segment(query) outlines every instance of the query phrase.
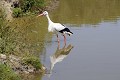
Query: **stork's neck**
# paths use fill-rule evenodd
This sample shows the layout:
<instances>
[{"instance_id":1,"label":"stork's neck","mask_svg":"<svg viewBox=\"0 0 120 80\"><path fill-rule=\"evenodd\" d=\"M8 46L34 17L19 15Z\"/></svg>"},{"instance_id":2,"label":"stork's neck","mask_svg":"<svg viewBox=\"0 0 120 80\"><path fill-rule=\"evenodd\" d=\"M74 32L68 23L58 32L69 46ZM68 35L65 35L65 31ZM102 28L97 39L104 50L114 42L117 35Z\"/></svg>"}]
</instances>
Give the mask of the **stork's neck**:
<instances>
[{"instance_id":1,"label":"stork's neck","mask_svg":"<svg viewBox=\"0 0 120 80\"><path fill-rule=\"evenodd\" d=\"M48 20L49 25L50 24L53 23L50 18L49 15L46 15L46 16Z\"/></svg>"}]
</instances>

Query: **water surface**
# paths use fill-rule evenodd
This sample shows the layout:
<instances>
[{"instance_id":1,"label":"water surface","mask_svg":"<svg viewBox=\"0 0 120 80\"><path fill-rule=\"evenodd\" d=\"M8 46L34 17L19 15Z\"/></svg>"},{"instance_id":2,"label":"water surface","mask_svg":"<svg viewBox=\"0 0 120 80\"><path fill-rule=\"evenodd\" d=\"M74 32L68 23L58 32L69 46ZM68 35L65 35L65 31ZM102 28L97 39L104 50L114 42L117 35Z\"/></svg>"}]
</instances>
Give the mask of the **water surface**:
<instances>
[{"instance_id":1,"label":"water surface","mask_svg":"<svg viewBox=\"0 0 120 80\"><path fill-rule=\"evenodd\" d=\"M53 57L56 53L58 49L58 46L56 41L56 37L54 34L50 43L47 43L46 46L45 54L46 55L41 56L42 61L45 66L47 67L51 74L48 74L43 77L43 80L119 80L120 78L120 57L120 36L119 38L120 30L120 18L119 20L120 12L120 6L119 8L120 1L118 0L114 0L110 1L106 0L102 0L98 1L94 0L75 0L77 1L69 0L61 0L60 2L60 6L55 11L50 14L51 19L55 22L59 22L63 23L67 26L72 30L74 34L70 37L67 36L67 43L66 48L70 45L74 47L69 51L69 54L65 55L64 47L63 38L64 37L60 36L60 48L64 51L63 53L57 52L60 54L51 61L51 57ZM54 66L51 71L51 66L52 62L54 62Z\"/></svg>"}]
</instances>

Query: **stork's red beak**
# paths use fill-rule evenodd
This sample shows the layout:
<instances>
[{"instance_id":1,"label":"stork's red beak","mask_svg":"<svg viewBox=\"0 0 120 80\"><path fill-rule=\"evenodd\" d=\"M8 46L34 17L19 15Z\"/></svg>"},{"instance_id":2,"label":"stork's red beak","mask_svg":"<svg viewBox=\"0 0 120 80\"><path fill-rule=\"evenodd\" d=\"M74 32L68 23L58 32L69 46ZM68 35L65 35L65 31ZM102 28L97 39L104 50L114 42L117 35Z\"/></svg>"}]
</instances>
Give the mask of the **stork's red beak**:
<instances>
[{"instance_id":1,"label":"stork's red beak","mask_svg":"<svg viewBox=\"0 0 120 80\"><path fill-rule=\"evenodd\" d=\"M40 14L36 17L42 16L45 14Z\"/></svg>"}]
</instances>

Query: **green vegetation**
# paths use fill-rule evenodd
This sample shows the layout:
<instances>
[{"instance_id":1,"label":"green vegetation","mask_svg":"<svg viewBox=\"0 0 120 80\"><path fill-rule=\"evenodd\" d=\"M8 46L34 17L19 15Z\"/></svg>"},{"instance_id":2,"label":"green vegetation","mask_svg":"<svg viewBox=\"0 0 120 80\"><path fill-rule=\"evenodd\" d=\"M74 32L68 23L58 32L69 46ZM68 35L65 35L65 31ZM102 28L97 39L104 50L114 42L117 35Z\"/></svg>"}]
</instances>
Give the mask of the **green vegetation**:
<instances>
[{"instance_id":1,"label":"green vegetation","mask_svg":"<svg viewBox=\"0 0 120 80\"><path fill-rule=\"evenodd\" d=\"M35 11L38 10L36 11L40 10L45 7L45 1L43 0L20 0L20 8L21 8L23 12L31 11Z\"/></svg>"},{"instance_id":2,"label":"green vegetation","mask_svg":"<svg viewBox=\"0 0 120 80\"><path fill-rule=\"evenodd\" d=\"M14 70L18 70L19 66L16 67L17 63L18 65L20 64L20 69L24 69L21 66L25 66L32 67L37 71L40 72L38 71L42 70L42 65L39 58L37 53L42 51L44 47L44 43L47 30L47 27L44 27L44 26L37 23L36 21L38 21L38 18L34 17L34 15L28 16L23 16L24 15L30 13L30 14L33 13L35 14L44 9L46 4L44 0L20 0L19 6L13 8L13 17L20 17L22 16L24 17L20 18L16 18L9 22L5 19L6 16L2 10L0 8L0 54L3 54L7 56L7 59L1 59L0 61L5 61L6 64L4 64L0 62L0 80L21 80L14 72L12 69L13 68ZM13 62L15 63L10 62L9 57L10 55L14 55L11 57L15 59L17 58L19 59L18 63ZM42 30L38 31L37 26L43 26ZM36 38L37 37L32 34L36 34L39 38ZM31 28L31 26L34 26L34 29ZM35 38L33 41L34 36ZM10 63L12 64L9 64ZM27 73L27 70L26 71Z\"/></svg>"},{"instance_id":3,"label":"green vegetation","mask_svg":"<svg viewBox=\"0 0 120 80\"><path fill-rule=\"evenodd\" d=\"M27 65L31 65L37 70L41 69L42 65L40 62L39 58L34 56L29 56L31 55L28 56L24 58L23 59L22 64Z\"/></svg>"},{"instance_id":4,"label":"green vegetation","mask_svg":"<svg viewBox=\"0 0 120 80\"><path fill-rule=\"evenodd\" d=\"M37 53L34 51L38 51L34 49L38 44L40 46L44 44L40 43L34 43L30 42L30 40L27 35L29 35L26 33L29 23L26 27L25 25L26 25L26 23L24 24L23 23L26 21L21 20L24 22L20 23L23 24L24 25L17 24L17 22L12 22L16 24L11 25L6 22L4 18L2 13L0 13L0 54L9 54L7 55L12 54L19 55L19 54L23 55L27 53L32 54ZM22 26L25 28L22 28L20 27ZM34 21L32 20L31 20L32 22L31 23ZM17 26L19 25L20 25L20 26Z\"/></svg>"},{"instance_id":5,"label":"green vegetation","mask_svg":"<svg viewBox=\"0 0 120 80\"><path fill-rule=\"evenodd\" d=\"M43 70L41 69L42 65L40 61L39 57L35 56L34 53L36 52L33 52L37 50L33 48L35 47L32 45L35 45L29 42L26 42L29 40L27 40L24 32L20 30L18 30L19 28L15 26L15 27L8 26L8 24L4 24L6 23L2 21L5 19L1 19L0 24L0 54L4 54L8 56L11 54L18 56L23 58L20 63L21 63L20 65L22 66L22 64L24 65L23 66L25 65L29 67L29 66L33 66L34 69L39 72L39 70ZM6 65L2 64L0 64L0 80L22 80L14 73L16 72L12 71L12 67L8 67L7 64L8 66L10 62L9 61L8 59ZM23 56L26 55L28 56Z\"/></svg>"},{"instance_id":6,"label":"green vegetation","mask_svg":"<svg viewBox=\"0 0 120 80\"><path fill-rule=\"evenodd\" d=\"M21 8L14 8L13 11L13 17L20 17L22 13L22 12Z\"/></svg>"},{"instance_id":7,"label":"green vegetation","mask_svg":"<svg viewBox=\"0 0 120 80\"><path fill-rule=\"evenodd\" d=\"M0 54L7 54L7 53L11 54L12 52L12 50L13 52L16 45L15 40L16 40L14 36L15 36L15 35L14 31L15 33L14 28L10 28L10 26L7 26L4 21L3 12L1 12L0 17Z\"/></svg>"},{"instance_id":8,"label":"green vegetation","mask_svg":"<svg viewBox=\"0 0 120 80\"><path fill-rule=\"evenodd\" d=\"M17 7L13 8L13 17L20 17L20 15L25 14L27 13L30 12L30 13L37 13L43 10L45 8L45 0L21 0L19 1L19 4L17 4L18 5ZM21 5L19 6L19 5Z\"/></svg>"},{"instance_id":9,"label":"green vegetation","mask_svg":"<svg viewBox=\"0 0 120 80\"><path fill-rule=\"evenodd\" d=\"M27 39L25 34L27 33L21 30L21 29L16 26L15 27L11 27L7 22L5 22L2 14L0 14L0 54L4 54L9 56L10 54L17 55L23 58L24 59L20 61L24 62L22 63L29 66L30 65L32 65L36 70L41 69L42 66L40 62L39 57L37 57L34 55L33 54L35 53L33 52L37 50L34 49L34 45L28 41L30 40L28 39ZM23 55L30 55L26 57L26 56Z\"/></svg>"},{"instance_id":10,"label":"green vegetation","mask_svg":"<svg viewBox=\"0 0 120 80\"><path fill-rule=\"evenodd\" d=\"M8 26L0 26L0 53L5 54L10 53L8 54L12 53L12 50L13 52L16 46L15 37L12 37L16 35L13 33L14 31L14 29L12 29Z\"/></svg>"},{"instance_id":11,"label":"green vegetation","mask_svg":"<svg viewBox=\"0 0 120 80\"><path fill-rule=\"evenodd\" d=\"M15 73L14 72L10 67L4 64L0 64L0 80L21 80L19 76Z\"/></svg>"}]
</instances>

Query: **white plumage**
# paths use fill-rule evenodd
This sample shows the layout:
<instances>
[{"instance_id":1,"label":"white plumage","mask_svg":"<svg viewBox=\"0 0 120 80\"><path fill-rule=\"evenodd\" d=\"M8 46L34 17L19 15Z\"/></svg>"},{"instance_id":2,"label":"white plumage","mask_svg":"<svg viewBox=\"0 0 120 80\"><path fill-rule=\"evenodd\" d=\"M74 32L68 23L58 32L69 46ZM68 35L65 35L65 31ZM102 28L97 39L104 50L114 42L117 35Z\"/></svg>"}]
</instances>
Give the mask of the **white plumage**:
<instances>
[{"instance_id":1,"label":"white plumage","mask_svg":"<svg viewBox=\"0 0 120 80\"><path fill-rule=\"evenodd\" d=\"M51 23L48 27L48 31L51 32L56 32L57 31L58 32L64 29L66 27L64 26L59 23Z\"/></svg>"},{"instance_id":2,"label":"white plumage","mask_svg":"<svg viewBox=\"0 0 120 80\"><path fill-rule=\"evenodd\" d=\"M51 32L55 33L57 36L58 44L59 42L58 33L61 33L64 37L64 42L66 45L66 39L65 34L69 34L67 35L71 36L69 35L73 34L70 30L63 25L59 23L56 23L52 22L49 16L47 11L45 11L41 14L37 16L42 16L43 15L47 17L48 21L48 31Z\"/></svg>"}]
</instances>

